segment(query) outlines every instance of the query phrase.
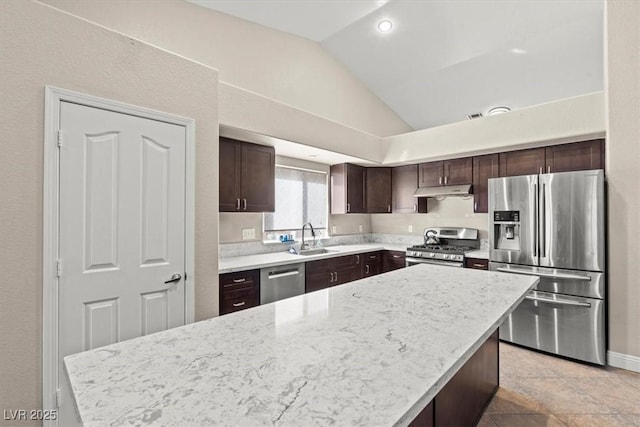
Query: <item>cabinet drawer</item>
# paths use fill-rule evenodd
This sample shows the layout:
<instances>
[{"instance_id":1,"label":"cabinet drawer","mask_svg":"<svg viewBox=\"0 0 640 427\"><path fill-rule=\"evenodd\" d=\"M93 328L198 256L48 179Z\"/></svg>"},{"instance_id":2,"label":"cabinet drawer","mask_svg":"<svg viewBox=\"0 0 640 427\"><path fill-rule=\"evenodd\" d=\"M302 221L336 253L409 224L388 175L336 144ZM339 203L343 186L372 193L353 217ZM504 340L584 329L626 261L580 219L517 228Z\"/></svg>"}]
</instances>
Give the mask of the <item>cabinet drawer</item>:
<instances>
[{"instance_id":1,"label":"cabinet drawer","mask_svg":"<svg viewBox=\"0 0 640 427\"><path fill-rule=\"evenodd\" d=\"M468 268L484 270L488 270L488 263L489 263L487 259L473 258L465 258L465 268Z\"/></svg>"},{"instance_id":2,"label":"cabinet drawer","mask_svg":"<svg viewBox=\"0 0 640 427\"><path fill-rule=\"evenodd\" d=\"M219 310L221 315L252 307L259 305L259 270L248 270L239 272L223 274L219 275Z\"/></svg>"},{"instance_id":3,"label":"cabinet drawer","mask_svg":"<svg viewBox=\"0 0 640 427\"><path fill-rule=\"evenodd\" d=\"M385 251L383 255L383 272L391 271L397 269L403 268L406 266L405 261L405 252L401 251Z\"/></svg>"},{"instance_id":4,"label":"cabinet drawer","mask_svg":"<svg viewBox=\"0 0 640 427\"><path fill-rule=\"evenodd\" d=\"M233 312L242 310L247 308L254 307L259 305L259 297L257 291L248 295L242 297L231 299L225 300L221 300L220 305L220 315L227 314Z\"/></svg>"},{"instance_id":5,"label":"cabinet drawer","mask_svg":"<svg viewBox=\"0 0 640 427\"><path fill-rule=\"evenodd\" d=\"M222 274L219 276L221 289L225 289L238 286L242 287L246 287L248 285L254 285L259 283L259 270L247 270L249 271L244 271L232 273Z\"/></svg>"}]
</instances>

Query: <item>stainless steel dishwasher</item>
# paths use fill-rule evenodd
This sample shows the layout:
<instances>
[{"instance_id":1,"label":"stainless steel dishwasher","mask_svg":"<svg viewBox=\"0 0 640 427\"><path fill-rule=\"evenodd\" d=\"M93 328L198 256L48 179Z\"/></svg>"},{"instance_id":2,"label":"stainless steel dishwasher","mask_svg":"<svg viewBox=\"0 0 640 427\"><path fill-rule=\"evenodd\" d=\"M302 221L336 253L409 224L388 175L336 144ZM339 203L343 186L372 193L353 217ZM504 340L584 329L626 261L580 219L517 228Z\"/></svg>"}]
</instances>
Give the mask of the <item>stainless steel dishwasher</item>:
<instances>
[{"instance_id":1,"label":"stainless steel dishwasher","mask_svg":"<svg viewBox=\"0 0 640 427\"><path fill-rule=\"evenodd\" d=\"M305 263L299 263L260 269L260 304L264 304L303 294L305 293Z\"/></svg>"}]
</instances>

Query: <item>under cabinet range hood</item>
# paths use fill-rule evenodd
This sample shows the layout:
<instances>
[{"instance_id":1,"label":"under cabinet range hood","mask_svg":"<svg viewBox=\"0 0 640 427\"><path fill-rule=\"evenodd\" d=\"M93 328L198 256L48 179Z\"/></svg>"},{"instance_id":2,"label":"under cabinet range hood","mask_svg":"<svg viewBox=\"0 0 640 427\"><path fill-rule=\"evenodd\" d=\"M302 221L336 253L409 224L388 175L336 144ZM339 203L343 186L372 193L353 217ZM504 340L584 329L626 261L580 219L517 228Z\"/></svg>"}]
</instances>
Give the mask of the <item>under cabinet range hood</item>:
<instances>
[{"instance_id":1,"label":"under cabinet range hood","mask_svg":"<svg viewBox=\"0 0 640 427\"><path fill-rule=\"evenodd\" d=\"M426 187L419 188L414 192L414 197L430 197L434 198L447 197L457 197L468 196L471 192L471 185L465 184L467 185L452 185L448 186Z\"/></svg>"}]
</instances>

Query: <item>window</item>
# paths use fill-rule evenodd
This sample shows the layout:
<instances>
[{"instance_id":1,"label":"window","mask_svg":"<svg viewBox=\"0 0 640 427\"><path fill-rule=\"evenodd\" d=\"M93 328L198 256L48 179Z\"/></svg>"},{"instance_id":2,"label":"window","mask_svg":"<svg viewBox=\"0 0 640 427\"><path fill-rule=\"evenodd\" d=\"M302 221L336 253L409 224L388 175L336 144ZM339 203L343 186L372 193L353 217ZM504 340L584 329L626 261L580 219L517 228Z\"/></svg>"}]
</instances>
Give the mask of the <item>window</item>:
<instances>
[{"instance_id":1,"label":"window","mask_svg":"<svg viewBox=\"0 0 640 427\"><path fill-rule=\"evenodd\" d=\"M310 222L316 231L316 237L322 237L327 236L328 206L328 196L327 177L326 173L280 166L276 166L275 175L275 213L264 213L264 238L268 241L278 241L280 235L291 234L296 239L300 239L300 233L303 224ZM306 238L311 234L305 234Z\"/></svg>"}]
</instances>

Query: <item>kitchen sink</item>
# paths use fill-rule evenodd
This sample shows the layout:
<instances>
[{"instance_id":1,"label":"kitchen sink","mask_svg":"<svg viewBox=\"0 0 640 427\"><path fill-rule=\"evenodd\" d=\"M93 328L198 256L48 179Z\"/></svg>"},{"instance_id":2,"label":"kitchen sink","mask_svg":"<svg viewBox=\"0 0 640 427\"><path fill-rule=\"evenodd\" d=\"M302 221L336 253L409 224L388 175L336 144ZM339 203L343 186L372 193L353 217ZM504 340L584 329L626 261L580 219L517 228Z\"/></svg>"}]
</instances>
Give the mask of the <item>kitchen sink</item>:
<instances>
[{"instance_id":1,"label":"kitchen sink","mask_svg":"<svg viewBox=\"0 0 640 427\"><path fill-rule=\"evenodd\" d=\"M297 253L300 255L304 255L306 256L311 255L315 255L328 253L337 252L336 250L329 250L325 248L316 248L312 249L309 249L301 250Z\"/></svg>"}]
</instances>

